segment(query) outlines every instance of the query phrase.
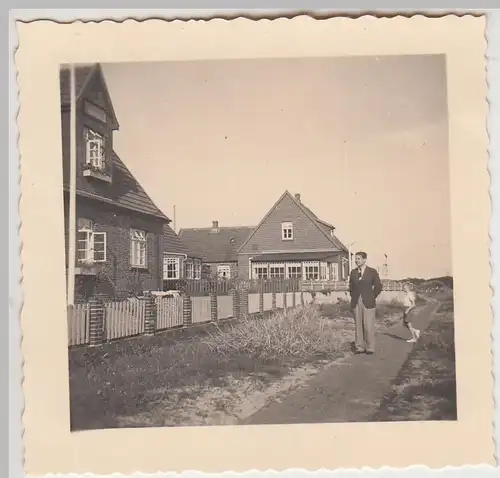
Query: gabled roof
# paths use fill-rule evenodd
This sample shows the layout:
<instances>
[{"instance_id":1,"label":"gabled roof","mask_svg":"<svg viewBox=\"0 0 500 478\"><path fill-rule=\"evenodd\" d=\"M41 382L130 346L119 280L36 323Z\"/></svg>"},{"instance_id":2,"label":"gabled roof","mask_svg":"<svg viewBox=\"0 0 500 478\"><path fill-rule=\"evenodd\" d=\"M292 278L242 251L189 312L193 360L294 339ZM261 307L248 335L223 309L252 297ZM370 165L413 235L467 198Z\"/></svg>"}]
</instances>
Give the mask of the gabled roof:
<instances>
[{"instance_id":1,"label":"gabled roof","mask_svg":"<svg viewBox=\"0 0 500 478\"><path fill-rule=\"evenodd\" d=\"M94 77L95 75L99 75L103 88L103 92L106 98L113 122L116 129L118 129L119 125L114 109L101 66L100 64L96 63L91 65L85 65L75 66L75 94L77 103L80 101L87 86ZM68 107L71 103L70 80L70 69L67 67L62 67L60 71L60 91L61 107Z\"/></svg>"},{"instance_id":2,"label":"gabled roof","mask_svg":"<svg viewBox=\"0 0 500 478\"><path fill-rule=\"evenodd\" d=\"M238 252L242 250L244 246L248 243L255 232L260 228L282 200L286 197L290 198L303 212L318 228L336 249L346 251L347 253L347 249L335 235L331 234L325 230L325 226L329 230L333 229L333 226L326 222L318 218L315 214L293 195L287 190L286 190L272 207L239 248Z\"/></svg>"},{"instance_id":3,"label":"gabled roof","mask_svg":"<svg viewBox=\"0 0 500 478\"><path fill-rule=\"evenodd\" d=\"M77 195L94 199L158 218L170 223L170 220L154 203L117 154L113 150L112 154L113 172L113 179L111 184L106 184L104 188L96 189L84 188L77 182ZM69 168L64 168L63 172L64 176L64 182L63 189L69 192Z\"/></svg>"},{"instance_id":4,"label":"gabled roof","mask_svg":"<svg viewBox=\"0 0 500 478\"><path fill-rule=\"evenodd\" d=\"M191 258L201 258L201 257L189 249L184 243L179 236L169 225L164 225L164 251L162 252L169 254L184 254Z\"/></svg>"},{"instance_id":5,"label":"gabled roof","mask_svg":"<svg viewBox=\"0 0 500 478\"><path fill-rule=\"evenodd\" d=\"M216 229L210 228L188 228L179 230L179 236L184 245L197 257L201 257L203 261L208 263L225 262L236 262L238 259L238 252L240 247L255 227L241 226L243 227L220 227Z\"/></svg>"},{"instance_id":6,"label":"gabled roof","mask_svg":"<svg viewBox=\"0 0 500 478\"><path fill-rule=\"evenodd\" d=\"M111 155L112 171L112 183L103 185L91 183L80 175L77 175L77 194L86 197L122 207L137 212L153 216L167 222L171 222L155 204L118 155L113 150ZM88 66L79 66L75 68L75 86L77 101L82 97L86 87L94 75L100 75L101 85L112 110L112 105L101 68L99 64ZM61 69L60 74L61 98L61 107L69 104L70 75L68 69ZM63 185L65 191L69 190L69 162L63 161ZM63 153L65 158L69 156L69 151L65 149ZM63 149L70 146L63 142Z\"/></svg>"}]
</instances>

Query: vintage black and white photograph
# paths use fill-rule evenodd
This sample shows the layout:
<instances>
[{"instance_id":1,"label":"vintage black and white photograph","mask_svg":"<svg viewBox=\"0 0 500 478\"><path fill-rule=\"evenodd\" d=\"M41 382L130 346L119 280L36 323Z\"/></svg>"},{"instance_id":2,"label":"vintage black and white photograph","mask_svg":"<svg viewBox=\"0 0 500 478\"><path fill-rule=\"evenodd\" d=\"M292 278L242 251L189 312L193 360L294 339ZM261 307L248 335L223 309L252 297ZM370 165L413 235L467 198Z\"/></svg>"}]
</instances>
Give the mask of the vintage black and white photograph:
<instances>
[{"instance_id":1,"label":"vintage black and white photograph","mask_svg":"<svg viewBox=\"0 0 500 478\"><path fill-rule=\"evenodd\" d=\"M26 474L120 474L196 471L203 473L401 467L421 465L433 468L494 463L490 236L485 18L480 16L332 18L321 20L301 15L293 18L168 21L161 19L59 23L44 20L18 24L19 45L15 57L19 92L20 226L23 301L21 312L23 391L23 440Z\"/></svg>"},{"instance_id":2,"label":"vintage black and white photograph","mask_svg":"<svg viewBox=\"0 0 500 478\"><path fill-rule=\"evenodd\" d=\"M67 318L71 427L73 431L135 427L457 420L455 366L453 278L451 249L447 90L445 54L340 57L70 64L60 65L60 84L67 292Z\"/></svg>"}]
</instances>

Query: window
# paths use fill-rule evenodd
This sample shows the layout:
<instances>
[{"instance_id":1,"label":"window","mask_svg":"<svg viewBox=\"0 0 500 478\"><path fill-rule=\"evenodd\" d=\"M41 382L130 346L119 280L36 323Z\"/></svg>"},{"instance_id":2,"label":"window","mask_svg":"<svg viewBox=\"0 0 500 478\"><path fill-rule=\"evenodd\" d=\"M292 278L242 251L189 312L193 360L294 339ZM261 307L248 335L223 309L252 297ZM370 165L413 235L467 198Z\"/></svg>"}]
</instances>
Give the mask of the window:
<instances>
[{"instance_id":1,"label":"window","mask_svg":"<svg viewBox=\"0 0 500 478\"><path fill-rule=\"evenodd\" d=\"M85 133L86 147L86 164L91 167L101 170L105 169L105 142L103 136L90 129L86 129Z\"/></svg>"},{"instance_id":2,"label":"window","mask_svg":"<svg viewBox=\"0 0 500 478\"><path fill-rule=\"evenodd\" d=\"M131 250L130 261L132 267L145 268L147 267L147 236L146 232L141 230L135 229L131 229L130 234L131 243L130 250Z\"/></svg>"},{"instance_id":3,"label":"window","mask_svg":"<svg viewBox=\"0 0 500 478\"><path fill-rule=\"evenodd\" d=\"M164 279L171 280L180 279L180 259L175 257L164 257Z\"/></svg>"},{"instance_id":4,"label":"window","mask_svg":"<svg viewBox=\"0 0 500 478\"><path fill-rule=\"evenodd\" d=\"M331 264L332 268L332 280L334 281L338 281L339 279L339 264L337 263L333 263Z\"/></svg>"},{"instance_id":5,"label":"window","mask_svg":"<svg viewBox=\"0 0 500 478\"><path fill-rule=\"evenodd\" d=\"M320 265L320 279L323 280L327 280L328 278L328 270L327 263L323 262L321 262Z\"/></svg>"},{"instance_id":6,"label":"window","mask_svg":"<svg viewBox=\"0 0 500 478\"><path fill-rule=\"evenodd\" d=\"M302 276L302 268L301 264L296 264L294 265L288 265L287 268L287 277L290 278L301 278Z\"/></svg>"},{"instance_id":7,"label":"window","mask_svg":"<svg viewBox=\"0 0 500 478\"><path fill-rule=\"evenodd\" d=\"M293 240L293 226L292 222L283 222L282 225L282 240Z\"/></svg>"},{"instance_id":8,"label":"window","mask_svg":"<svg viewBox=\"0 0 500 478\"><path fill-rule=\"evenodd\" d=\"M107 116L105 111L101 108L87 101L86 100L84 105L85 111L85 113L99 120L104 123L106 122Z\"/></svg>"},{"instance_id":9,"label":"window","mask_svg":"<svg viewBox=\"0 0 500 478\"><path fill-rule=\"evenodd\" d=\"M194 279L198 280L201 279L201 275L202 267L201 261L195 259L194 264Z\"/></svg>"},{"instance_id":10,"label":"window","mask_svg":"<svg viewBox=\"0 0 500 478\"><path fill-rule=\"evenodd\" d=\"M230 279L231 273L230 266L228 265L219 265L217 268L217 274L218 278L226 279Z\"/></svg>"},{"instance_id":11,"label":"window","mask_svg":"<svg viewBox=\"0 0 500 478\"><path fill-rule=\"evenodd\" d=\"M284 278L285 276L285 268L284 264L270 264L269 267L269 277L272 278Z\"/></svg>"},{"instance_id":12,"label":"window","mask_svg":"<svg viewBox=\"0 0 500 478\"><path fill-rule=\"evenodd\" d=\"M106 262L106 233L94 231L94 227L92 221L85 219L79 219L77 223L77 239L76 258L78 263L83 264L92 264L96 262Z\"/></svg>"},{"instance_id":13,"label":"window","mask_svg":"<svg viewBox=\"0 0 500 478\"><path fill-rule=\"evenodd\" d=\"M304 265L304 271L305 279L308 280L318 280L319 278L319 263L317 262L305 262Z\"/></svg>"},{"instance_id":14,"label":"window","mask_svg":"<svg viewBox=\"0 0 500 478\"><path fill-rule=\"evenodd\" d=\"M253 265L252 263L252 268L253 278L256 279L267 279L268 277L268 266L267 264L259 263L254 263Z\"/></svg>"},{"instance_id":15,"label":"window","mask_svg":"<svg viewBox=\"0 0 500 478\"><path fill-rule=\"evenodd\" d=\"M187 261L185 265L185 269L186 279L193 279L194 277L194 265L192 261Z\"/></svg>"}]
</instances>

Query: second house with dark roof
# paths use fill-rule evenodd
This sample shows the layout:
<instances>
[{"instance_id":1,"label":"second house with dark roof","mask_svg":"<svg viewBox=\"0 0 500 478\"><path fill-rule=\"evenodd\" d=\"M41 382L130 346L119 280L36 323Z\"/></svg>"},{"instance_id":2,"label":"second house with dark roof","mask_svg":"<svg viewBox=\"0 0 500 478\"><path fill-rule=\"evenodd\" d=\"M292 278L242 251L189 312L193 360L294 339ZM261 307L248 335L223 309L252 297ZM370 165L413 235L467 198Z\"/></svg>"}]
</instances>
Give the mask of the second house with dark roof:
<instances>
[{"instance_id":1,"label":"second house with dark roof","mask_svg":"<svg viewBox=\"0 0 500 478\"><path fill-rule=\"evenodd\" d=\"M118 129L118 123L101 67L96 65L75 68L76 98L76 152L77 160L76 183L76 277L75 296L80 299L99 292L112 297L120 297L148 290L163 290L164 228L170 221L157 207L113 149L113 132ZM60 75L61 99L61 112L66 252L68 248L70 126L70 70L62 68Z\"/></svg>"},{"instance_id":2,"label":"second house with dark roof","mask_svg":"<svg viewBox=\"0 0 500 478\"><path fill-rule=\"evenodd\" d=\"M198 228L188 228L179 230L179 236L184 245L188 248L192 255L201 258L204 266L211 277L216 277L220 279L230 279L240 277L238 266L238 251L255 227L241 226L243 227L220 227L218 221L213 221L212 227Z\"/></svg>"},{"instance_id":3,"label":"second house with dark roof","mask_svg":"<svg viewBox=\"0 0 500 478\"><path fill-rule=\"evenodd\" d=\"M304 205L299 194L293 195L286 190L264 217L259 224L246 239L238 250L238 269L241 276L253 278L300 278L306 280L345 280L348 275L348 251L335 234L335 227L320 219L308 208Z\"/></svg>"}]
</instances>

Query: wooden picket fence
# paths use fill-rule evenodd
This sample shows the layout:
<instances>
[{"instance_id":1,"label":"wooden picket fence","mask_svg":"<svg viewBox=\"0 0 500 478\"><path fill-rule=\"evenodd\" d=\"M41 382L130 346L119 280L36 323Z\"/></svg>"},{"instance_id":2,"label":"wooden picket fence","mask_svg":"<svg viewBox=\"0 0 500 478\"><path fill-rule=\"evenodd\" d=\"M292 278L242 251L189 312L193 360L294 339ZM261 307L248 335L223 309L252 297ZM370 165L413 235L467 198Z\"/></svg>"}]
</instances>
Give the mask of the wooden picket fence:
<instances>
[{"instance_id":1,"label":"wooden picket fence","mask_svg":"<svg viewBox=\"0 0 500 478\"><path fill-rule=\"evenodd\" d=\"M159 297L156 299L157 309L157 330L163 330L183 326L182 310L183 312L182 297L180 296L176 296L174 297Z\"/></svg>"},{"instance_id":2,"label":"wooden picket fence","mask_svg":"<svg viewBox=\"0 0 500 478\"><path fill-rule=\"evenodd\" d=\"M74 305L72 312L68 312L68 340L69 346L84 344L89 343L89 307L88 303L79 303Z\"/></svg>"},{"instance_id":3,"label":"wooden picket fence","mask_svg":"<svg viewBox=\"0 0 500 478\"><path fill-rule=\"evenodd\" d=\"M131 300L106 302L104 305L105 311L105 336L107 340L112 340L123 337L128 337L138 335L144 333L146 304L144 300L138 299L129 299Z\"/></svg>"},{"instance_id":4,"label":"wooden picket fence","mask_svg":"<svg viewBox=\"0 0 500 478\"><path fill-rule=\"evenodd\" d=\"M260 312L261 303L260 294L262 294L263 311L270 311L273 307L273 294L275 294L275 309L283 309L286 301L286 307L300 304L303 295L305 304L311 303L315 291L335 290L340 291L347 290L336 283L330 284L317 281L310 283L303 281L293 283L280 281L274 281L274 289L279 289L270 292L264 281L240 281L238 286L248 291L248 312L252 314ZM108 301L104 302L104 337L106 341L135 336L145 333L146 312L146 298L131 298L123 300ZM183 296L178 295L163 297L156 297L156 331L165 330L184 326ZM68 346L84 345L90 343L90 312L88 303L80 303L75 305L68 317ZM210 296L191 296L191 323L197 324L213 320L211 307ZM233 317L233 295L217 295L217 320ZM384 290L391 292L401 291L401 283L395 281L383 281Z\"/></svg>"}]
</instances>

